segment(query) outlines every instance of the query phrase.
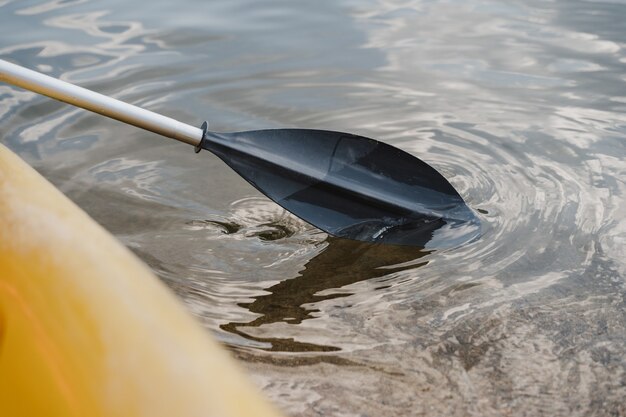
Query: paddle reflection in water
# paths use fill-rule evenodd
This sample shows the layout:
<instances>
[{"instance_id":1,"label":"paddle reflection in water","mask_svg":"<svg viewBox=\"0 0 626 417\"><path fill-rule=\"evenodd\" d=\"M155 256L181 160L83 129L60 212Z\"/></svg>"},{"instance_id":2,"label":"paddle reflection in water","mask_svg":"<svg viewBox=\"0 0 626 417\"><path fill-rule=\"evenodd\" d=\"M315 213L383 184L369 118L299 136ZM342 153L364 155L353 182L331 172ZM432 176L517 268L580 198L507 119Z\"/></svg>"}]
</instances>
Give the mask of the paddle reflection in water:
<instances>
[{"instance_id":1,"label":"paddle reflection in water","mask_svg":"<svg viewBox=\"0 0 626 417\"><path fill-rule=\"evenodd\" d=\"M237 305L261 316L249 322L231 322L220 326L221 329L253 341L269 344L268 351L310 352L315 351L339 351L340 347L320 345L296 341L292 338L271 338L255 337L245 332L244 328L256 327L279 322L291 324L298 324L305 320L314 318L319 310L308 306L321 301L350 296L353 292L330 292L326 290L338 289L359 282L375 278L379 278L392 273L408 269L415 269L427 264L427 261L413 262L433 251L412 247L375 244L332 237L328 236L326 249L309 261L297 277L283 281L266 289L270 294L254 297L254 301ZM384 289L388 286L381 286L376 289Z\"/></svg>"}]
</instances>

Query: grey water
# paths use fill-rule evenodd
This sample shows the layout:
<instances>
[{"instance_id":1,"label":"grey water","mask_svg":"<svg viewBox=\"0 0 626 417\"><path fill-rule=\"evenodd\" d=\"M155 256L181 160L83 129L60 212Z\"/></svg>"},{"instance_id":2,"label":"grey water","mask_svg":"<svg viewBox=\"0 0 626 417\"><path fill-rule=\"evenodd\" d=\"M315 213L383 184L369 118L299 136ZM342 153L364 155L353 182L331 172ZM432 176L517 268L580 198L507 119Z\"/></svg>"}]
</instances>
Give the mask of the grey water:
<instances>
[{"instance_id":1,"label":"grey water","mask_svg":"<svg viewBox=\"0 0 626 417\"><path fill-rule=\"evenodd\" d=\"M295 218L264 197L207 151L196 155L190 147L6 85L0 85L0 142L13 149L140 257L169 286L201 324L237 356L257 386L288 415L297 416L416 416L626 416L626 1L506 1L350 0L310 2L264 1L178 1L0 0L0 57L198 126L206 119L216 132L291 127L345 131L380 140L418 156L445 176L482 221L480 238L451 248L401 248L335 239Z\"/></svg>"}]
</instances>

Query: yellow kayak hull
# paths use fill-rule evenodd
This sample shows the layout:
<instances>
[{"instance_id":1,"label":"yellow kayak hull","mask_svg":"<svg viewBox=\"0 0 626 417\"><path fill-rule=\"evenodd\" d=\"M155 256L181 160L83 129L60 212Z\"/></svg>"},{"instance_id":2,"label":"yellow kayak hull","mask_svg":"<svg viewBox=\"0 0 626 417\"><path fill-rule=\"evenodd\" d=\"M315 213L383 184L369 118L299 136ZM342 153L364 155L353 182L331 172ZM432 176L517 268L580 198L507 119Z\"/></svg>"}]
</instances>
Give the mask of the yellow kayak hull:
<instances>
[{"instance_id":1,"label":"yellow kayak hull","mask_svg":"<svg viewBox=\"0 0 626 417\"><path fill-rule=\"evenodd\" d=\"M204 416L277 416L276 412L250 384L229 354L215 342L193 320L169 291L136 257L24 162L0 144L0 416Z\"/></svg>"}]
</instances>

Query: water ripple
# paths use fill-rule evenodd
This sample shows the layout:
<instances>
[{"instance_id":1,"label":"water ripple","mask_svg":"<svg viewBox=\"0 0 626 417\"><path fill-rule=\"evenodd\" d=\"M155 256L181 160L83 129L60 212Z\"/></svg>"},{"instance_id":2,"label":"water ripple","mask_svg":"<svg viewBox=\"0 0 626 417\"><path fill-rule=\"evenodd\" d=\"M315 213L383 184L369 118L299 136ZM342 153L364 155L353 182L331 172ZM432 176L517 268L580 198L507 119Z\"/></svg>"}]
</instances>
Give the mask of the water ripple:
<instances>
[{"instance_id":1,"label":"water ripple","mask_svg":"<svg viewBox=\"0 0 626 417\"><path fill-rule=\"evenodd\" d=\"M408 151L441 171L481 218L482 237L459 247L433 250L384 246L334 239L302 222L264 198L207 152L195 155L191 149L8 86L0 86L1 141L16 150L140 256L176 292L201 323L242 357L264 391L294 415L335 414L339 408L352 415L583 415L624 414L626 338L626 182L626 121L624 8L620 2L553 1L455 2L376 0L321 3L183 2L156 1L152 7L116 0L101 2L55 0L41 3L0 1L2 30L0 56L197 125L208 119L216 130L242 130L291 126L347 131L382 140Z\"/></svg>"}]
</instances>

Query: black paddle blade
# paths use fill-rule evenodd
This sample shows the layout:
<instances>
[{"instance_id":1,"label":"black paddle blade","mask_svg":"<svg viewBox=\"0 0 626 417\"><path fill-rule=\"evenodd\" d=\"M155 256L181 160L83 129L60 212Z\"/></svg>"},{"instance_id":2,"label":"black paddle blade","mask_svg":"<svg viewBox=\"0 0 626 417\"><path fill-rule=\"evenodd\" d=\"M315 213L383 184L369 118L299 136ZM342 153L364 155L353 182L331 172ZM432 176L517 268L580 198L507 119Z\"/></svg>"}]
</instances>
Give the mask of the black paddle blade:
<instances>
[{"instance_id":1,"label":"black paddle blade","mask_svg":"<svg viewBox=\"0 0 626 417\"><path fill-rule=\"evenodd\" d=\"M406 152L376 140L339 132L301 129L278 129L227 133L207 132L200 145L215 154L262 193L298 217L334 236L363 241L416 246L453 246L473 239L481 233L479 220L448 181L432 167Z\"/></svg>"}]
</instances>

